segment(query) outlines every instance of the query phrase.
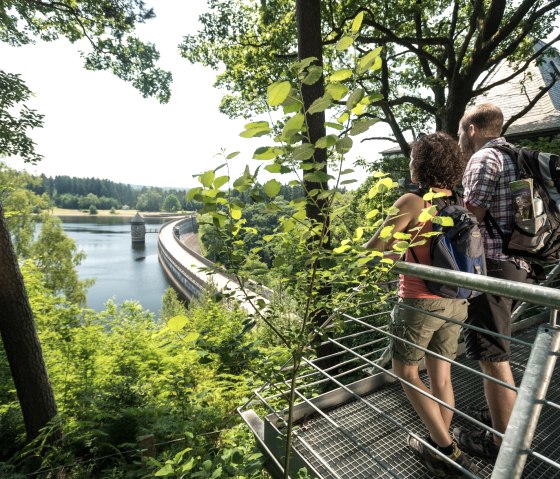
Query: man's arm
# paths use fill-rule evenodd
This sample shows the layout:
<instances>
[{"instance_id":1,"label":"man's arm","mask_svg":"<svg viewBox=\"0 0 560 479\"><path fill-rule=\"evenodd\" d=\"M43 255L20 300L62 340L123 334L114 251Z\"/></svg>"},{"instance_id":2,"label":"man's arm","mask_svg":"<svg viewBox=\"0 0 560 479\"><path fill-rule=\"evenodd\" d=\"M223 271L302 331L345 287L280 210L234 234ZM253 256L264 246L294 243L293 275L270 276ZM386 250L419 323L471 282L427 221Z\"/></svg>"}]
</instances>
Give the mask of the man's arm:
<instances>
[{"instance_id":1,"label":"man's arm","mask_svg":"<svg viewBox=\"0 0 560 479\"><path fill-rule=\"evenodd\" d=\"M486 215L487 210L488 209L475 206L467 202L465 205L467 209L473 213L477 219L479 223L483 223L485 215Z\"/></svg>"}]
</instances>

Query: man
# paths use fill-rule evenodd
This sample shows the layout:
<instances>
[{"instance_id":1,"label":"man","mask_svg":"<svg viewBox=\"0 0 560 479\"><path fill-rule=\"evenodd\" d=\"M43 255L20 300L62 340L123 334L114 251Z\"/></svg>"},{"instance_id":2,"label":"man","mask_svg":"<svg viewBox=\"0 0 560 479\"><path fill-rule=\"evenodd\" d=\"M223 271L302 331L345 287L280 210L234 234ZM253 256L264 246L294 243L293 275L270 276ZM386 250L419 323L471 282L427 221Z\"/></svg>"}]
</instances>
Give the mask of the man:
<instances>
[{"instance_id":1,"label":"man","mask_svg":"<svg viewBox=\"0 0 560 479\"><path fill-rule=\"evenodd\" d=\"M517 168L513 159L503 152L493 147L507 144L506 140L500 136L503 125L503 115L500 109L489 103L477 106L466 112L460 122L459 131L459 144L464 154L470 156L463 179L465 205L477 218L482 227L487 263L488 276L511 281L526 282L529 269L528 263L507 256L502 252L503 241L484 218L488 211L507 235L512 232L514 220L514 213L509 183L517 179ZM464 327L467 358L478 360L483 373L510 385L515 386L510 366L510 341ZM467 323L501 335L511 336L511 322L512 300L488 294L483 294L470 301ZM490 415L490 419L481 414L476 418L491 423L494 429L501 433L505 432L516 398L516 392L484 378L484 391ZM471 431L464 428L455 428L453 434L461 449L470 454L495 461L501 442L501 438L486 431Z\"/></svg>"}]
</instances>

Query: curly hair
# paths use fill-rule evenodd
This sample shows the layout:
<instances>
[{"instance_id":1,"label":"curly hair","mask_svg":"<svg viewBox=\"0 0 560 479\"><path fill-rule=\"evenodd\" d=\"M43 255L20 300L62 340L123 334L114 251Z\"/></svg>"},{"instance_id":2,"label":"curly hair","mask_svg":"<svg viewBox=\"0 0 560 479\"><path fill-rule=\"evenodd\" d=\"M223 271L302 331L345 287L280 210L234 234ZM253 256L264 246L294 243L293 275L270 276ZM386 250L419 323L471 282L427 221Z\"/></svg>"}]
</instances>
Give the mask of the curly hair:
<instances>
[{"instance_id":1,"label":"curly hair","mask_svg":"<svg viewBox=\"0 0 560 479\"><path fill-rule=\"evenodd\" d=\"M440 132L435 133L423 136L417 140L412 145L411 155L414 168L414 178L418 183L424 187L431 187L451 189L460 184L466 164L465 158L460 149L456 140L446 133Z\"/></svg>"}]
</instances>

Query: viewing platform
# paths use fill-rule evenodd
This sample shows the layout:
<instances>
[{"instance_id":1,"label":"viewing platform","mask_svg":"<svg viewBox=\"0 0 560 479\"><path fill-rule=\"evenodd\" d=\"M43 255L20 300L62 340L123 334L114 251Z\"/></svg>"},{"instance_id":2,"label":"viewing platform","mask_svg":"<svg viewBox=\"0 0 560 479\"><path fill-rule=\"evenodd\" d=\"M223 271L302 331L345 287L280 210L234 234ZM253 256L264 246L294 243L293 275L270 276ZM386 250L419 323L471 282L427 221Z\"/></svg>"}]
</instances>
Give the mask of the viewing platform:
<instances>
[{"instance_id":1,"label":"viewing platform","mask_svg":"<svg viewBox=\"0 0 560 479\"><path fill-rule=\"evenodd\" d=\"M341 335L328 337L324 344L330 343L335 352L330 356L332 366L322 366L324 359L305 358L296 378L294 418L293 457L289 471L293 479L301 468L306 468L310 477L325 479L407 478L426 479L434 477L407 445L407 437L410 433L423 441L425 428L407 399L399 379L390 368L388 318L396 300L385 303L362 304L354 311L340 311ZM545 285L539 286L504 281L415 264L397 263L394 268L396 272L501 295L525 301L514 313L511 365L517 387L517 400L496 464L473 457L481 470L475 475L457 468L455 477L506 479L521 478L560 478L560 371L555 365L560 349L560 329L556 324L557 311L560 307L560 294L557 277L560 272L559 266L550 271ZM292 366L288 362L276 383L264 384L239 411L250 428L267 459L267 468L275 478L283 477L287 420L287 404ZM452 427L465 426L470 429L490 429L466 414L467 407L481 407L485 405L481 374L478 362L464 359L464 345L460 344L458 360L452 362L452 377L455 393L456 406L444 406L454 411ZM427 381L425 370L420 377Z\"/></svg>"}]
</instances>

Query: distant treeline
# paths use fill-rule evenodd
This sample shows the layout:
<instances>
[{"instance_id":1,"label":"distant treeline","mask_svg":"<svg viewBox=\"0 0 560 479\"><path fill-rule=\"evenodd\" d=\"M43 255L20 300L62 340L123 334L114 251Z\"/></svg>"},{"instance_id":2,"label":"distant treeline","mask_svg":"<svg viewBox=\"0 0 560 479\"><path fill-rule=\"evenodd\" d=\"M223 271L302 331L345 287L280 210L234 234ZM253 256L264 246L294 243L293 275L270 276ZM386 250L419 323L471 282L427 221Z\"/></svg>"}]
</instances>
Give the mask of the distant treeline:
<instances>
[{"instance_id":1,"label":"distant treeline","mask_svg":"<svg viewBox=\"0 0 560 479\"><path fill-rule=\"evenodd\" d=\"M193 200L187 200L186 196L187 190L165 188L146 186L136 186L111 181L107 179L91 178L81 178L62 175L51 177L40 175L41 181L27 187L38 194L48 194L55 206L68 209L88 209L93 206L99 210L121 209L125 206L142 211L195 211L201 208L203 204ZM304 196L303 189L299 186L282 185L279 193L287 201ZM241 196L246 203L251 203L257 199L252 199L248 193L243 193L233 190L232 196Z\"/></svg>"},{"instance_id":2,"label":"distant treeline","mask_svg":"<svg viewBox=\"0 0 560 479\"><path fill-rule=\"evenodd\" d=\"M52 177L41 175L41 184L29 187L37 194L47 193L57 207L72 209L87 209L93 205L98 209L120 209L125 206L143 211L167 211L190 210L197 206L194 202L186 200L186 190L141 186L134 186L105 179L93 178L80 178L63 175Z\"/></svg>"}]
</instances>

